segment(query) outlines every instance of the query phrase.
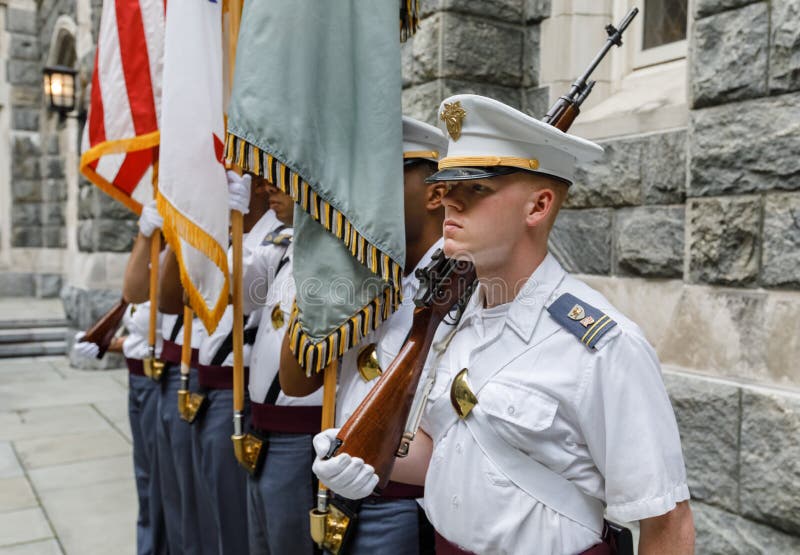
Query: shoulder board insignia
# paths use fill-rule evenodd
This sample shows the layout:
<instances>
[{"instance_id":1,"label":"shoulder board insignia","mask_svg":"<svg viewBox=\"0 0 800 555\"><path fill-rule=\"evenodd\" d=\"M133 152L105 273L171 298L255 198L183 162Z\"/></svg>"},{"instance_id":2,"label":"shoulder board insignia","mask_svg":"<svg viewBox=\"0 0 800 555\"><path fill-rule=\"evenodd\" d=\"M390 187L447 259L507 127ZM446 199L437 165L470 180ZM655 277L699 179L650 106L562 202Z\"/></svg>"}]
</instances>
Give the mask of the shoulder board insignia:
<instances>
[{"instance_id":1,"label":"shoulder board insignia","mask_svg":"<svg viewBox=\"0 0 800 555\"><path fill-rule=\"evenodd\" d=\"M600 339L618 323L599 310L568 293L562 295L546 309L554 319L576 337L588 348L594 348Z\"/></svg>"},{"instance_id":2,"label":"shoulder board insignia","mask_svg":"<svg viewBox=\"0 0 800 555\"><path fill-rule=\"evenodd\" d=\"M261 243L261 246L273 245L287 247L291 244L292 238L292 234L282 234L275 232L269 232L264 238Z\"/></svg>"}]
</instances>

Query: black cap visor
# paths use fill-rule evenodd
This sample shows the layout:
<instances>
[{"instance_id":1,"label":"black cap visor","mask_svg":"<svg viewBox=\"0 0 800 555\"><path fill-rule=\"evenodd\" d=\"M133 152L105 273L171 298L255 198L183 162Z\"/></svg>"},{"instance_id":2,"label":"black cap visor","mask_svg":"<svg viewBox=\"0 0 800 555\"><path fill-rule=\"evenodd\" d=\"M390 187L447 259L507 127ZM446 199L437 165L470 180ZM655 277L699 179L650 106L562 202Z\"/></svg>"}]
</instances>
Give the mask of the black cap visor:
<instances>
[{"instance_id":1,"label":"black cap visor","mask_svg":"<svg viewBox=\"0 0 800 555\"><path fill-rule=\"evenodd\" d=\"M527 170L509 166L489 166L485 167L466 167L448 168L440 170L424 180L429 184L438 182L455 181L464 181L480 179L485 179L514 173Z\"/></svg>"},{"instance_id":2,"label":"black cap visor","mask_svg":"<svg viewBox=\"0 0 800 555\"><path fill-rule=\"evenodd\" d=\"M438 182L459 181L465 181L481 179L486 179L521 172L544 176L561 182L569 186L573 183L560 177L541 172L510 166L489 166L485 167L468 167L448 168L440 170L429 177L424 181L429 184Z\"/></svg>"}]
</instances>

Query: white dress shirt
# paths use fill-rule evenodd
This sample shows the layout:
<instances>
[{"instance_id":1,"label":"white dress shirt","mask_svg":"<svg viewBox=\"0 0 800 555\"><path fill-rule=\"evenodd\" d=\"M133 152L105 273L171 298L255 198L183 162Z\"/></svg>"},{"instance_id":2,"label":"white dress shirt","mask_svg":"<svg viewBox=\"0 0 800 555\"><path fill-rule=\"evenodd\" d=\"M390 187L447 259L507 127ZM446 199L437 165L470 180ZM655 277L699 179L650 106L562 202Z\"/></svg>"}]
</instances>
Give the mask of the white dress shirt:
<instances>
[{"instance_id":1,"label":"white dress shirt","mask_svg":"<svg viewBox=\"0 0 800 555\"><path fill-rule=\"evenodd\" d=\"M123 342L123 353L126 358L135 359L146 359L149 355L149 345L148 341L149 333L150 301L139 304L130 304L127 308L123 316L123 324L128 333ZM161 351L162 341L160 330L162 314L157 311L155 356L158 357Z\"/></svg>"},{"instance_id":2,"label":"white dress shirt","mask_svg":"<svg viewBox=\"0 0 800 555\"><path fill-rule=\"evenodd\" d=\"M572 482L585 493L604 502L610 520L632 521L664 514L689 495L677 426L662 380L658 359L638 327L612 307L602 295L566 273L556 260L549 254L509 305L484 310L481 288L474 293L443 354L431 350L427 365L436 369L435 381L421 424L435 441L425 486L425 509L437 532L472 553L513 554L521 553L576 554L601 541L597 533L541 504L511 482L493 458L493 453L482 451L466 424L456 416L449 396L453 376L466 367L469 384L486 383L475 395L492 429L512 449L517 449ZM545 307L567 292L612 317L617 323L591 350L550 316ZM437 332L438 342L454 329L443 324Z\"/></svg>"}]
</instances>

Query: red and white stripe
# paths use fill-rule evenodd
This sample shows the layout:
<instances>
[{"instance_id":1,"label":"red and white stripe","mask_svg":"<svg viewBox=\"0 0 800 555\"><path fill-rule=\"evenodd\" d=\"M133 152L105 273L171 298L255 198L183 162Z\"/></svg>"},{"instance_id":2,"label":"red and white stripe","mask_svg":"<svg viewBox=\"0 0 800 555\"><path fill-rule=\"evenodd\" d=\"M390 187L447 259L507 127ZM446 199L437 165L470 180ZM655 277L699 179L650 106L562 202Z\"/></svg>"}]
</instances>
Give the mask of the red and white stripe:
<instances>
[{"instance_id":1,"label":"red and white stripe","mask_svg":"<svg viewBox=\"0 0 800 555\"><path fill-rule=\"evenodd\" d=\"M89 178L106 191L135 210L152 197L152 166L157 156L157 142L153 146L153 134L159 130L165 23L165 0L105 0L102 13L92 82L91 101L87 123L84 134L82 168ZM149 141L136 140L148 135Z\"/></svg>"}]
</instances>

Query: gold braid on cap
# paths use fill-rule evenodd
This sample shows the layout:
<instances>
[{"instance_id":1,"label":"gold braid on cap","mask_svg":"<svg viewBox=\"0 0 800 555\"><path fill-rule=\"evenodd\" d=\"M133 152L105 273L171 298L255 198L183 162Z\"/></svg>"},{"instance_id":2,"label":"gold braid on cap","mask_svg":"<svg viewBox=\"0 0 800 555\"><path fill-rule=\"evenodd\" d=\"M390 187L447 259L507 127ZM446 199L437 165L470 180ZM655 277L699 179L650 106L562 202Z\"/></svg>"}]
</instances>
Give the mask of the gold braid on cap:
<instances>
[{"instance_id":1,"label":"gold braid on cap","mask_svg":"<svg viewBox=\"0 0 800 555\"><path fill-rule=\"evenodd\" d=\"M539 167L539 160L506 156L452 156L446 157L439 161L438 166L440 170L449 168L460 167L480 167L503 166L517 167L522 169L531 170L537 170Z\"/></svg>"}]
</instances>

